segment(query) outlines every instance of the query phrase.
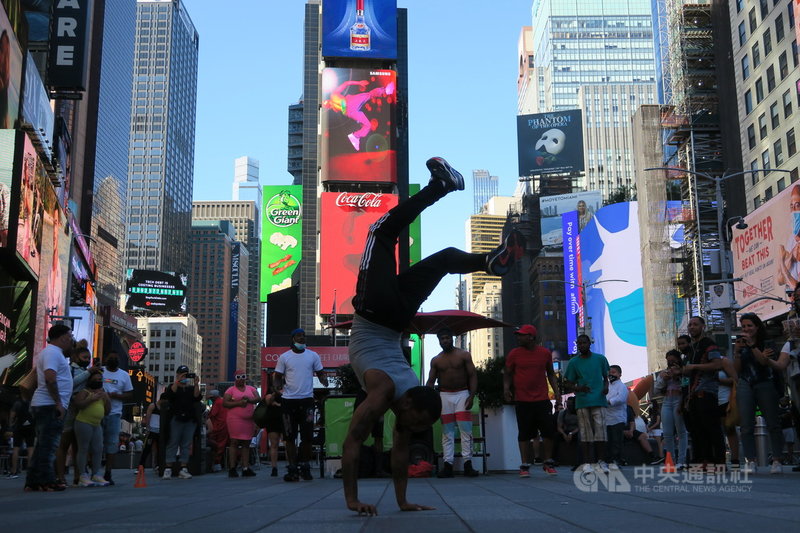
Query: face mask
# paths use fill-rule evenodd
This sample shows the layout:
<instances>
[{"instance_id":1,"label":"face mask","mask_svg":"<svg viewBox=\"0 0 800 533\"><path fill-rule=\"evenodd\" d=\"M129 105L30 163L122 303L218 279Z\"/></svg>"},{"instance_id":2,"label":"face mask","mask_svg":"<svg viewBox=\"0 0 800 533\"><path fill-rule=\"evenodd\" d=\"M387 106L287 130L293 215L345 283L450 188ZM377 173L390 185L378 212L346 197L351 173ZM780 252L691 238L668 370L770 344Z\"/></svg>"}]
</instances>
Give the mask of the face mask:
<instances>
[{"instance_id":1,"label":"face mask","mask_svg":"<svg viewBox=\"0 0 800 533\"><path fill-rule=\"evenodd\" d=\"M180 380L180 383L185 385L189 383L189 379L187 378L183 378L185 379Z\"/></svg>"},{"instance_id":2,"label":"face mask","mask_svg":"<svg viewBox=\"0 0 800 533\"><path fill-rule=\"evenodd\" d=\"M294 343L294 347L299 351L301 351L305 350L306 346L306 344L304 344Z\"/></svg>"},{"instance_id":3,"label":"face mask","mask_svg":"<svg viewBox=\"0 0 800 533\"><path fill-rule=\"evenodd\" d=\"M796 235L800 234L800 212L794 212L792 213L793 217L793 224L794 234Z\"/></svg>"},{"instance_id":4,"label":"face mask","mask_svg":"<svg viewBox=\"0 0 800 533\"><path fill-rule=\"evenodd\" d=\"M115 371L119 368L119 364L118 360L110 360L106 362L106 367L111 371Z\"/></svg>"},{"instance_id":5,"label":"face mask","mask_svg":"<svg viewBox=\"0 0 800 533\"><path fill-rule=\"evenodd\" d=\"M88 383L88 387L91 389L98 389L102 388L103 384L104 383L100 382L94 381L96 382L92 382Z\"/></svg>"},{"instance_id":6,"label":"face mask","mask_svg":"<svg viewBox=\"0 0 800 533\"><path fill-rule=\"evenodd\" d=\"M615 382L618 378L617 376L613 375L609 375L608 378L610 382Z\"/></svg>"},{"instance_id":7,"label":"face mask","mask_svg":"<svg viewBox=\"0 0 800 533\"><path fill-rule=\"evenodd\" d=\"M77 365L82 368L86 368L88 367L90 362L88 361L78 360Z\"/></svg>"}]
</instances>

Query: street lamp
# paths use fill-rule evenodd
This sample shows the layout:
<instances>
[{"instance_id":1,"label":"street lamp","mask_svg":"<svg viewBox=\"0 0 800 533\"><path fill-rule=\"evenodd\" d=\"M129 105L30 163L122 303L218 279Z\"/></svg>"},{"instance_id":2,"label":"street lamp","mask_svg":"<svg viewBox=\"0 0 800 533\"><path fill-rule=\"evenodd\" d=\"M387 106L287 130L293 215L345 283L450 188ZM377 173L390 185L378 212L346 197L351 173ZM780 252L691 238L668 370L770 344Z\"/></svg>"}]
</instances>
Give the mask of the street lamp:
<instances>
[{"instance_id":1,"label":"street lamp","mask_svg":"<svg viewBox=\"0 0 800 533\"><path fill-rule=\"evenodd\" d=\"M715 193L717 216L717 224L719 243L718 255L720 264L720 272L722 279L709 282L704 281L704 285L708 283L730 283L734 281L728 268L727 253L729 249L729 241L726 230L723 234L724 212L722 190L722 182L735 177L762 172L782 172L790 174L791 171L780 169L751 169L728 174L726 170L721 176L715 176L702 172L676 167L651 167L643 170L652 171L658 170L690 174L713 181L715 186ZM732 334L731 307L722 310L726 337L726 350ZM746 228L746 224L740 216L737 228ZM698 240L698 245L702 254L702 242ZM728 222L736 219L738 217L732 217Z\"/></svg>"}]
</instances>

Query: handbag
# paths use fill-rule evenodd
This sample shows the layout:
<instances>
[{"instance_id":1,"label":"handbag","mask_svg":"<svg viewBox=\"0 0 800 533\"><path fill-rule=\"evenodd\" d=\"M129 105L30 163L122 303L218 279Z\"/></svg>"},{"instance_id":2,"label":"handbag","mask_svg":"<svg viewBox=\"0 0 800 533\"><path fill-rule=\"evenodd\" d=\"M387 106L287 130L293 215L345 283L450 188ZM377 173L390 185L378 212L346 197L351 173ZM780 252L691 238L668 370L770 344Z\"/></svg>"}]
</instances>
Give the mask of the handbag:
<instances>
[{"instance_id":1,"label":"handbag","mask_svg":"<svg viewBox=\"0 0 800 533\"><path fill-rule=\"evenodd\" d=\"M730 396L724 421L725 428L731 428L740 425L740 419L737 402L737 393L736 395L737 388L735 384L731 388Z\"/></svg>"},{"instance_id":2,"label":"handbag","mask_svg":"<svg viewBox=\"0 0 800 533\"><path fill-rule=\"evenodd\" d=\"M266 428L268 420L268 405L266 400L262 398L257 405L253 413L253 420L257 427L262 428Z\"/></svg>"},{"instance_id":3,"label":"handbag","mask_svg":"<svg viewBox=\"0 0 800 533\"><path fill-rule=\"evenodd\" d=\"M17 382L22 397L28 399L32 398L38 384L36 367L34 367L24 376Z\"/></svg>"}]
</instances>

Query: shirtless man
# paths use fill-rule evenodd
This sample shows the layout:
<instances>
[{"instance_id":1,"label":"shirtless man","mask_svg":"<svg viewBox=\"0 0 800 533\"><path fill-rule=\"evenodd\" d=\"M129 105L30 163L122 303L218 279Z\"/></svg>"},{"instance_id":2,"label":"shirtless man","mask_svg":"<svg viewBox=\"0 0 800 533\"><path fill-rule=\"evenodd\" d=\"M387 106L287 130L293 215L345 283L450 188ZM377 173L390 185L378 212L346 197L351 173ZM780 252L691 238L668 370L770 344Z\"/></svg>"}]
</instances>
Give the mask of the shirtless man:
<instances>
[{"instance_id":1,"label":"shirtless man","mask_svg":"<svg viewBox=\"0 0 800 533\"><path fill-rule=\"evenodd\" d=\"M472 254L453 248L447 248L424 259L397 275L396 248L400 234L423 210L451 192L465 189L463 177L442 158L433 158L426 163L431 174L430 182L416 194L395 207L371 226L360 266L353 306L355 310L349 346L350 362L360 383L367 393L367 397L355 411L343 446L342 473L346 504L349 509L368 516L377 514L376 506L359 501L357 479L360 448L378 418L391 408L396 416L391 455L392 476L397 504L402 511L429 510L433 508L408 502L406 496L410 441L412 433L427 430L441 414L441 401L437 391L419 385L419 380L402 353L401 336L423 302L446 274L484 271L500 277L510 272L513 264L524 252L524 238L513 230L498 248L487 254Z\"/></svg>"},{"instance_id":2,"label":"shirtless man","mask_svg":"<svg viewBox=\"0 0 800 533\"><path fill-rule=\"evenodd\" d=\"M442 352L431 360L429 376L426 386L433 387L438 378L440 396L442 403L442 441L444 466L437 476L441 478L453 478L453 466L455 451L455 429L457 424L461 435L462 455L464 462L464 475L470 477L478 476L478 471L472 467L472 407L477 388L477 373L469 352L455 347L453 343L453 332L446 328L439 331L437 335Z\"/></svg>"}]
</instances>

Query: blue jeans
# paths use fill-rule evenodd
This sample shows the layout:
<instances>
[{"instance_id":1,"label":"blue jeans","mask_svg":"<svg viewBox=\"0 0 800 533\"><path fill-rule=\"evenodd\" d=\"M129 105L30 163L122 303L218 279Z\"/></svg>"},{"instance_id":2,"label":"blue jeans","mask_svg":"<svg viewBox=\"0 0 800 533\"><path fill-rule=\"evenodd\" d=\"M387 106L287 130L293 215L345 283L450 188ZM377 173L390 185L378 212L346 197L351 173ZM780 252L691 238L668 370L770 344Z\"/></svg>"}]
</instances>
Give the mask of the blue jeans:
<instances>
[{"instance_id":1,"label":"blue jeans","mask_svg":"<svg viewBox=\"0 0 800 533\"><path fill-rule=\"evenodd\" d=\"M190 449L197 424L194 420L186 421L182 421L172 418L170 426L170 433L168 445L166 451L165 460L167 467L175 461L178 450L180 447L180 455L179 460L182 465L187 465L190 453Z\"/></svg>"},{"instance_id":2,"label":"blue jeans","mask_svg":"<svg viewBox=\"0 0 800 533\"><path fill-rule=\"evenodd\" d=\"M55 405L50 406L43 406L31 407L31 412L34 421L36 440L33 456L27 470L26 485L31 486L54 483L56 481L54 465L56 451L59 445L64 421L59 415Z\"/></svg>"},{"instance_id":3,"label":"blue jeans","mask_svg":"<svg viewBox=\"0 0 800 533\"><path fill-rule=\"evenodd\" d=\"M668 396L663 399L661 412L664 443L665 451L670 453L674 459L676 464L687 464L688 434L681 409L681 396ZM675 437L677 431L678 441L678 455L675 454Z\"/></svg>"},{"instance_id":4,"label":"blue jeans","mask_svg":"<svg viewBox=\"0 0 800 533\"><path fill-rule=\"evenodd\" d=\"M772 381L766 381L752 385L740 378L737 385L737 403L740 417L741 431L741 439L745 458L751 460L756 459L756 450L754 433L756 414L756 405L761 409L770 438L773 460L780 460L783 454L784 441L778 411L778 392Z\"/></svg>"}]
</instances>

